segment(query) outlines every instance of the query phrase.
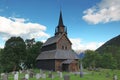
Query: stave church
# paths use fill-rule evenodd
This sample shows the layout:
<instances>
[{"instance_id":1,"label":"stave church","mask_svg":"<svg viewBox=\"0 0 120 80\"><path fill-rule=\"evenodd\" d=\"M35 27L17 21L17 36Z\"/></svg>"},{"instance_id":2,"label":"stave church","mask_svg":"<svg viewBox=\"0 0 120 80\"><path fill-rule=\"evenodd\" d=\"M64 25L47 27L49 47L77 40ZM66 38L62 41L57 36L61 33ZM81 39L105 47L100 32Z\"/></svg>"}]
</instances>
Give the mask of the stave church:
<instances>
[{"instance_id":1,"label":"stave church","mask_svg":"<svg viewBox=\"0 0 120 80\"><path fill-rule=\"evenodd\" d=\"M55 27L55 32L54 36L47 39L47 40L42 46L41 52L36 59L37 63L37 67L40 69L46 70L59 71L68 71L72 72L80 70L79 69L79 64L78 62L79 58L78 58L76 53L73 51L71 45L72 47L72 44L67 35L67 28L68 27L64 26L62 17L62 13L60 10L60 14L58 24L56 28Z\"/></svg>"}]
</instances>

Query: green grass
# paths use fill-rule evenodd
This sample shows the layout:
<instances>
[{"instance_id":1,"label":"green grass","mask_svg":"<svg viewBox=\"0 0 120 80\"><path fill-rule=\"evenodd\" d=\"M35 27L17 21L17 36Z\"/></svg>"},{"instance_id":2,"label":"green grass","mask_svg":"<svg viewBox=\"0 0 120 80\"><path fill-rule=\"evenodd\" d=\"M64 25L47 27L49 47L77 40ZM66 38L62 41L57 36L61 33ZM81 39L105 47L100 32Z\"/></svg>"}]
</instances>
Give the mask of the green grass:
<instances>
[{"instance_id":1,"label":"green grass","mask_svg":"<svg viewBox=\"0 0 120 80\"><path fill-rule=\"evenodd\" d=\"M63 71L63 75L67 75L66 74L70 75L70 80L113 80L113 75L116 74L118 78L118 80L120 79L120 70L114 70L106 69L102 69L102 70L98 72L94 71L89 71L85 70L83 71L87 73L85 74L84 74L82 78L81 78L79 74L76 75L72 73L64 72ZM48 78L44 79L40 78L40 80L64 80L64 78L60 79L58 76L53 79L46 77ZM13 77L13 75L9 75L9 79L7 80L14 80ZM25 74L21 74L18 76L23 77L24 77ZM34 78L30 78L29 80L36 80L35 76ZM37 73L40 71L38 70L33 71L36 73ZM55 75L57 75L57 73L55 72L52 73ZM106 77L108 73L109 73L109 77ZM46 74L48 74L48 71L45 71ZM20 78L19 80L21 80Z\"/></svg>"}]
</instances>

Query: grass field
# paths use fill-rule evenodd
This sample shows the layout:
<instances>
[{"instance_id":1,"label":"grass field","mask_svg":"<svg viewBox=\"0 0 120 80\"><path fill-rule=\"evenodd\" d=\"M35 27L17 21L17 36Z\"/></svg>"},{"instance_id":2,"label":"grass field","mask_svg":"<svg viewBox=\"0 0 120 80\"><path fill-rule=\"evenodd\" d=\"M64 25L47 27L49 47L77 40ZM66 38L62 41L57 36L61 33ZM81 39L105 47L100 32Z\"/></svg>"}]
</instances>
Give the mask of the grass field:
<instances>
[{"instance_id":1,"label":"grass field","mask_svg":"<svg viewBox=\"0 0 120 80\"><path fill-rule=\"evenodd\" d=\"M118 78L118 80L120 79L120 70L115 70L105 69L101 69L99 72L93 71L84 70L85 73L82 78L81 78L79 74L75 74L71 72L63 72L63 76L66 75L70 75L70 80L113 80L113 75L116 74ZM57 76L52 79L47 77L48 78L44 79L40 78L39 80L64 80L64 76L63 78L59 78L57 75L57 72L53 72L54 77L55 76ZM13 76L14 75L10 74L8 80L14 80ZM19 77L20 77L19 80L21 80L22 76L23 78L25 74L20 74ZM34 75L34 77L29 79L30 80L37 80L35 77ZM35 73L39 73L39 70L34 70ZM45 72L48 76L48 71L46 71Z\"/></svg>"}]
</instances>

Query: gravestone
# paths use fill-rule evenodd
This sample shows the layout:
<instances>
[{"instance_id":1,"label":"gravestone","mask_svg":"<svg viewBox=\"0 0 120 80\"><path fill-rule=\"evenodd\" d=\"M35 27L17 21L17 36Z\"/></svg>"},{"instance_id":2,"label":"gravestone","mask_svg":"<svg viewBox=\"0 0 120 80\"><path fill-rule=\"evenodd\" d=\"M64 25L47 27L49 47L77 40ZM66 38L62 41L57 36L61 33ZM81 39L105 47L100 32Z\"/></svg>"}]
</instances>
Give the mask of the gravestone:
<instances>
[{"instance_id":1,"label":"gravestone","mask_svg":"<svg viewBox=\"0 0 120 80\"><path fill-rule=\"evenodd\" d=\"M52 79L56 78L55 77L52 73Z\"/></svg>"},{"instance_id":2,"label":"gravestone","mask_svg":"<svg viewBox=\"0 0 120 80\"><path fill-rule=\"evenodd\" d=\"M3 79L3 77L5 74L6 73L1 73L1 79Z\"/></svg>"},{"instance_id":3,"label":"gravestone","mask_svg":"<svg viewBox=\"0 0 120 80\"><path fill-rule=\"evenodd\" d=\"M28 80L25 78L21 78L21 80Z\"/></svg>"},{"instance_id":4,"label":"gravestone","mask_svg":"<svg viewBox=\"0 0 120 80\"><path fill-rule=\"evenodd\" d=\"M70 76L68 75L64 75L64 80L70 80Z\"/></svg>"},{"instance_id":5,"label":"gravestone","mask_svg":"<svg viewBox=\"0 0 120 80\"><path fill-rule=\"evenodd\" d=\"M48 76L48 78L52 78L52 73L49 73Z\"/></svg>"},{"instance_id":6,"label":"gravestone","mask_svg":"<svg viewBox=\"0 0 120 80\"><path fill-rule=\"evenodd\" d=\"M83 73L84 72L80 71L80 77L83 77Z\"/></svg>"},{"instance_id":7,"label":"gravestone","mask_svg":"<svg viewBox=\"0 0 120 80\"><path fill-rule=\"evenodd\" d=\"M41 68L40 70L40 74L43 74L43 72Z\"/></svg>"},{"instance_id":8,"label":"gravestone","mask_svg":"<svg viewBox=\"0 0 120 80\"><path fill-rule=\"evenodd\" d=\"M29 76L30 74L30 78L33 78L34 74L33 72L30 72Z\"/></svg>"},{"instance_id":9,"label":"gravestone","mask_svg":"<svg viewBox=\"0 0 120 80\"><path fill-rule=\"evenodd\" d=\"M27 73L27 71L26 70L22 70L22 73Z\"/></svg>"},{"instance_id":10,"label":"gravestone","mask_svg":"<svg viewBox=\"0 0 120 80\"><path fill-rule=\"evenodd\" d=\"M26 70L26 73L30 74L30 70Z\"/></svg>"},{"instance_id":11,"label":"gravestone","mask_svg":"<svg viewBox=\"0 0 120 80\"><path fill-rule=\"evenodd\" d=\"M29 74L30 78L33 78L34 74L33 70L31 69L30 68Z\"/></svg>"},{"instance_id":12,"label":"gravestone","mask_svg":"<svg viewBox=\"0 0 120 80\"><path fill-rule=\"evenodd\" d=\"M48 77L52 79L56 78L55 77L52 72L53 71L49 71Z\"/></svg>"},{"instance_id":13,"label":"gravestone","mask_svg":"<svg viewBox=\"0 0 120 80\"><path fill-rule=\"evenodd\" d=\"M25 79L28 80L29 80L29 74L25 74Z\"/></svg>"},{"instance_id":14,"label":"gravestone","mask_svg":"<svg viewBox=\"0 0 120 80\"><path fill-rule=\"evenodd\" d=\"M63 78L63 76L62 72L59 72L59 77L62 78Z\"/></svg>"},{"instance_id":15,"label":"gravestone","mask_svg":"<svg viewBox=\"0 0 120 80\"><path fill-rule=\"evenodd\" d=\"M110 77L110 73L108 71L106 74L107 79L108 78Z\"/></svg>"},{"instance_id":16,"label":"gravestone","mask_svg":"<svg viewBox=\"0 0 120 80\"><path fill-rule=\"evenodd\" d=\"M12 73L14 76L15 72L16 71L14 71L10 73Z\"/></svg>"},{"instance_id":17,"label":"gravestone","mask_svg":"<svg viewBox=\"0 0 120 80\"><path fill-rule=\"evenodd\" d=\"M20 69L19 71L20 75L22 72Z\"/></svg>"},{"instance_id":18,"label":"gravestone","mask_svg":"<svg viewBox=\"0 0 120 80\"><path fill-rule=\"evenodd\" d=\"M18 73L15 73L14 76L14 80L18 80Z\"/></svg>"},{"instance_id":19,"label":"gravestone","mask_svg":"<svg viewBox=\"0 0 120 80\"><path fill-rule=\"evenodd\" d=\"M77 73L74 73L75 76L77 76Z\"/></svg>"},{"instance_id":20,"label":"gravestone","mask_svg":"<svg viewBox=\"0 0 120 80\"><path fill-rule=\"evenodd\" d=\"M41 77L44 79L46 79L46 74L44 72L44 75L43 73Z\"/></svg>"},{"instance_id":21,"label":"gravestone","mask_svg":"<svg viewBox=\"0 0 120 80\"><path fill-rule=\"evenodd\" d=\"M117 75L114 75L113 78L113 80L118 80Z\"/></svg>"},{"instance_id":22,"label":"gravestone","mask_svg":"<svg viewBox=\"0 0 120 80\"><path fill-rule=\"evenodd\" d=\"M8 80L8 75L6 74L4 74L2 78L2 80Z\"/></svg>"},{"instance_id":23,"label":"gravestone","mask_svg":"<svg viewBox=\"0 0 120 80\"><path fill-rule=\"evenodd\" d=\"M36 77L37 80L40 79L41 75L38 73L37 72Z\"/></svg>"}]
</instances>

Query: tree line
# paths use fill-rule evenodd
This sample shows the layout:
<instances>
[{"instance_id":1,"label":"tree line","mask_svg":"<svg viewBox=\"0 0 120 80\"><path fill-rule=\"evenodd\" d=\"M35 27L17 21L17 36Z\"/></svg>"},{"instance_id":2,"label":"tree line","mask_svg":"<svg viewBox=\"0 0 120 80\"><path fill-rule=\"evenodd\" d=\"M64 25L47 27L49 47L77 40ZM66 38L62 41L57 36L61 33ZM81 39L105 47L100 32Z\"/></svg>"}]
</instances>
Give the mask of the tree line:
<instances>
[{"instance_id":1,"label":"tree line","mask_svg":"<svg viewBox=\"0 0 120 80\"><path fill-rule=\"evenodd\" d=\"M38 41L36 43L34 39L28 40L30 39L25 40L25 41L20 37L12 37L6 41L5 44L4 48L2 49L0 49L0 72L7 72L14 71L22 69L36 68L36 59L38 55L39 55L41 51L41 47L43 43Z\"/></svg>"},{"instance_id":2,"label":"tree line","mask_svg":"<svg viewBox=\"0 0 120 80\"><path fill-rule=\"evenodd\" d=\"M112 53L108 53L104 52L101 54L96 51L87 50L86 52L85 50L85 56L82 61L83 61L83 64L85 68L93 68L91 69L100 68L113 69L120 69L119 65L120 65L119 61L118 63L118 59L115 59L117 58L113 56Z\"/></svg>"},{"instance_id":3,"label":"tree line","mask_svg":"<svg viewBox=\"0 0 120 80\"><path fill-rule=\"evenodd\" d=\"M43 45L43 43L39 41L36 42L34 39L28 39L24 41L21 37L12 37L6 41L5 44L4 48L2 49L0 49L0 72L8 72L17 70L24 69L36 68L36 59L39 54L40 54L42 45ZM101 50L97 51L86 50L85 53L85 55L83 59L82 58L83 64L83 66L86 68L101 68L116 69L120 69L120 58L119 60L120 54L120 49L117 45L115 48L112 43L111 47L110 44L108 47L108 45Z\"/></svg>"}]
</instances>

